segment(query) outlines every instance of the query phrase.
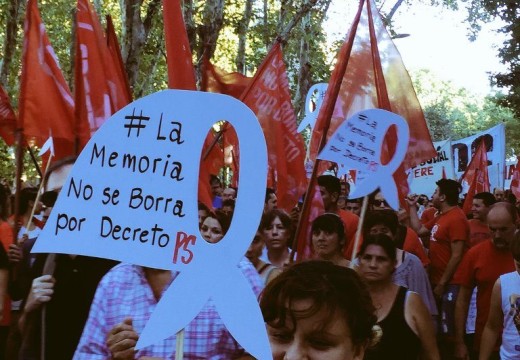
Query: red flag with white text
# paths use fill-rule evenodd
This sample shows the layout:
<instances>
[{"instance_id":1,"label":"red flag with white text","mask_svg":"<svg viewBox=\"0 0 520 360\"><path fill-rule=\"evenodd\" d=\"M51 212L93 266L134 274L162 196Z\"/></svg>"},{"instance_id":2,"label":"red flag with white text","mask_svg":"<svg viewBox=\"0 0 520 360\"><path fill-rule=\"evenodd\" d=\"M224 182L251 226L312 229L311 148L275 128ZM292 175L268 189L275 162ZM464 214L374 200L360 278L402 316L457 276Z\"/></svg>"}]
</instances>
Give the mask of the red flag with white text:
<instances>
[{"instance_id":1,"label":"red flag with white text","mask_svg":"<svg viewBox=\"0 0 520 360\"><path fill-rule=\"evenodd\" d=\"M78 0L76 16L77 21L76 32L75 90L75 96L77 129L80 139L80 146L83 147L95 131L114 113L129 103L126 85L120 81L119 74L114 62L97 15L89 0Z\"/></svg>"},{"instance_id":2,"label":"red flag with white text","mask_svg":"<svg viewBox=\"0 0 520 360\"><path fill-rule=\"evenodd\" d=\"M299 198L305 191L307 180L304 166L305 152L303 140L297 130L296 117L292 106L286 69L283 59L280 43L276 43L258 69L251 83L242 96L242 100L256 115L262 127L267 143L269 168L274 170L276 183L275 187L278 200L278 207L290 211L297 203Z\"/></svg>"},{"instance_id":3,"label":"red flag with white text","mask_svg":"<svg viewBox=\"0 0 520 360\"><path fill-rule=\"evenodd\" d=\"M35 139L36 144L41 147L51 134L54 140L55 152L55 159L61 158L75 154L74 101L60 68L55 54L46 33L45 28L40 16L36 0L29 0L27 5L22 63L21 85L19 105L19 126L28 140Z\"/></svg>"}]
</instances>

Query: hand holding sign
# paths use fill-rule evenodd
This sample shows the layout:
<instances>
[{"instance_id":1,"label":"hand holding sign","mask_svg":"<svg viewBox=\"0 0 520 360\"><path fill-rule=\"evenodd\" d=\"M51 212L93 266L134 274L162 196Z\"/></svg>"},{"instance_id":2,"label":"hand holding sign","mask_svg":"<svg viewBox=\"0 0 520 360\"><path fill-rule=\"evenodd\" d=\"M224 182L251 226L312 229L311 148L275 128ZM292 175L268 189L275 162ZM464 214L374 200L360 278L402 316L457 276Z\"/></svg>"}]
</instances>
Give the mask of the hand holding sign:
<instances>
[{"instance_id":1,"label":"hand holding sign","mask_svg":"<svg viewBox=\"0 0 520 360\"><path fill-rule=\"evenodd\" d=\"M255 295L237 266L255 233L263 210L264 193L257 190L265 188L267 169L266 145L261 128L254 114L241 102L225 95L174 90L159 92L133 102L112 116L96 133L80 155L65 184L45 228L33 248L33 252L57 252L102 257L154 268L177 270L182 272L165 293L139 339L138 347L156 343L184 328L197 314L211 296L223 321L234 338L249 352L262 359L271 357L266 331ZM235 127L239 140L247 140L247 145L241 148L240 166L241 172L240 191L232 224L226 235L219 243L211 244L202 239L198 227L197 204L197 192L201 151L206 134L213 124L221 120L227 120Z\"/></svg>"},{"instance_id":2,"label":"hand holding sign","mask_svg":"<svg viewBox=\"0 0 520 360\"><path fill-rule=\"evenodd\" d=\"M385 198L394 209L398 209L397 187L392 176L404 159L409 141L409 129L405 120L398 115L381 109L370 109L357 113L342 123L317 158L336 162L343 165L347 168L359 170L367 174L366 180L358 182L354 191L350 194L351 198L361 197L369 194L378 188L382 191ZM391 125L396 125L398 141L394 155L386 165L382 165L381 158L384 137Z\"/></svg>"}]
</instances>

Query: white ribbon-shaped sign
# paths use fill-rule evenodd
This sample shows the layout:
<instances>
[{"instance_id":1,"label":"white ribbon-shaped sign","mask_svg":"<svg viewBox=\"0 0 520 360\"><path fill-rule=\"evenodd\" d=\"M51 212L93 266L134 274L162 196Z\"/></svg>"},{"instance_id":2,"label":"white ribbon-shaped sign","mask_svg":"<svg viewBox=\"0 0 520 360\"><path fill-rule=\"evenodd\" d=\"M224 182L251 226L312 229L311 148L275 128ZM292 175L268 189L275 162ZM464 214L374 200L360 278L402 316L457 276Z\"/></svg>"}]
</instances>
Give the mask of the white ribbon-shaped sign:
<instances>
[{"instance_id":1,"label":"white ribbon-shaped sign","mask_svg":"<svg viewBox=\"0 0 520 360\"><path fill-rule=\"evenodd\" d=\"M317 118L318 114L323 102L328 85L327 83L317 83L312 86L309 90L306 97L305 106L305 116L300 123L297 131L300 132L304 131L307 126L309 126L312 134Z\"/></svg>"},{"instance_id":2,"label":"white ribbon-shaped sign","mask_svg":"<svg viewBox=\"0 0 520 360\"><path fill-rule=\"evenodd\" d=\"M245 105L232 97L216 94L175 90L165 90L137 100L116 113L97 131L78 158L62 190L48 222L34 246L33 252L58 252L108 258L147 267L181 271L179 275L164 294L139 338L138 349L159 342L184 328L200 311L210 296L228 330L247 351L259 359L271 358L268 338L256 297L247 280L237 266L255 235L262 214L267 171L267 156L265 140L260 126L253 112ZM236 210L229 230L220 242L211 245L202 238L198 228L197 193L201 152L207 133L215 123L224 119L234 126L241 144L240 168L240 191L236 201Z\"/></svg>"},{"instance_id":3,"label":"white ribbon-shaped sign","mask_svg":"<svg viewBox=\"0 0 520 360\"><path fill-rule=\"evenodd\" d=\"M392 208L398 209L399 205L396 185L392 176L404 159L408 147L409 137L409 130L407 122L400 116L394 113L379 109L372 109L359 112L341 124L317 158L343 164L346 169L354 169L362 171L367 175L365 181L358 180L355 190L348 197L355 198L367 195L380 188L386 200ZM382 164L381 157L384 138L388 130L393 124L397 129L397 143L395 152L388 164Z\"/></svg>"}]
</instances>

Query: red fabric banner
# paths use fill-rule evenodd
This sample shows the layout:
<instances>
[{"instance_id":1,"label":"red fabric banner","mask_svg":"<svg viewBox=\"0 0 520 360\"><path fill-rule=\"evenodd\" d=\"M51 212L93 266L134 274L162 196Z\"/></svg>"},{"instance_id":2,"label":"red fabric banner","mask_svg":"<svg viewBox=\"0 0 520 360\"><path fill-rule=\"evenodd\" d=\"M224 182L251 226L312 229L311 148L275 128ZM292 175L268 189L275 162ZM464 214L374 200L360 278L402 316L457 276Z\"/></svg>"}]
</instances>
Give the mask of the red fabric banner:
<instances>
[{"instance_id":1,"label":"red fabric banner","mask_svg":"<svg viewBox=\"0 0 520 360\"><path fill-rule=\"evenodd\" d=\"M196 90L196 86L195 73L193 67L191 50L182 14L181 4L180 0L163 0L163 14L166 48L168 76L168 87L173 89Z\"/></svg>"},{"instance_id":2,"label":"red fabric banner","mask_svg":"<svg viewBox=\"0 0 520 360\"><path fill-rule=\"evenodd\" d=\"M313 182L309 187L308 200L306 195L306 201L309 201L310 206L304 207L300 216L301 229L295 238L297 255L295 260L299 261L307 259L312 259L313 255L312 242L312 235L311 231L312 227L312 223L317 217L325 212L323 202L321 197L320 190L315 176Z\"/></svg>"},{"instance_id":3,"label":"red fabric banner","mask_svg":"<svg viewBox=\"0 0 520 360\"><path fill-rule=\"evenodd\" d=\"M231 72L229 73L213 65L207 58L204 63L204 70L202 74L202 83L203 85L201 90L204 91L219 93L229 95L239 99L244 91L253 79L237 72Z\"/></svg>"},{"instance_id":4,"label":"red fabric banner","mask_svg":"<svg viewBox=\"0 0 520 360\"><path fill-rule=\"evenodd\" d=\"M361 110L373 108L382 108L398 114L408 121L410 132L410 139L407 154L402 165L402 169L408 169L436 155L423 113L413 88L411 80L398 51L385 28L376 7L371 0L363 3L358 26L352 29L349 35L353 42L346 41L341 49L335 69L331 77L324 101L317 120L310 144L310 158L314 161L320 149L320 140L325 131L327 141L342 122ZM387 144L391 153L392 145L389 140L396 141L391 128L387 136ZM340 86L336 99L334 87Z\"/></svg>"},{"instance_id":5,"label":"red fabric banner","mask_svg":"<svg viewBox=\"0 0 520 360\"><path fill-rule=\"evenodd\" d=\"M16 129L17 120L16 115L11 105L10 100L7 94L4 89L0 85L0 137L5 141L8 146L14 145L14 133Z\"/></svg>"},{"instance_id":6,"label":"red fabric banner","mask_svg":"<svg viewBox=\"0 0 520 360\"><path fill-rule=\"evenodd\" d=\"M119 43L113 24L111 16L107 14L106 19L107 23L106 32L106 36L107 44L111 57L113 65L117 73L112 75L118 77L113 82L118 84L124 90L120 97L123 103L123 106L119 106L119 109L132 101L132 93L129 85L128 78L125 68L120 49Z\"/></svg>"},{"instance_id":7,"label":"red fabric banner","mask_svg":"<svg viewBox=\"0 0 520 360\"><path fill-rule=\"evenodd\" d=\"M127 85L121 77L120 65L114 60L96 13L88 0L78 0L76 17L77 21L76 34L75 90L75 96L77 129L80 139L80 146L84 146L90 137L110 116L130 102Z\"/></svg>"},{"instance_id":8,"label":"red fabric banner","mask_svg":"<svg viewBox=\"0 0 520 360\"><path fill-rule=\"evenodd\" d=\"M304 166L305 152L303 140L297 130L296 119L291 101L287 75L280 44L276 43L271 50L257 71L250 85L243 93L242 100L256 114L262 127L267 143L269 168L273 170L276 178L276 193L278 200L278 207L290 211L297 203L299 198L305 191L307 180Z\"/></svg>"},{"instance_id":9,"label":"red fabric banner","mask_svg":"<svg viewBox=\"0 0 520 360\"><path fill-rule=\"evenodd\" d=\"M29 0L27 6L22 64L21 87L19 105L19 122L18 127L22 129L24 134L29 140L34 139L37 145L41 147L51 133L54 139L55 153L55 159L57 159L75 154L74 109L74 102L67 84L63 76L56 57L47 35L39 13L36 0Z\"/></svg>"},{"instance_id":10,"label":"red fabric banner","mask_svg":"<svg viewBox=\"0 0 520 360\"><path fill-rule=\"evenodd\" d=\"M460 181L461 183L465 181L471 185L467 193L463 206L463 211L467 214L471 211L472 203L474 195L481 192L490 192L490 186L488 174L488 164L486 148L484 140L481 141Z\"/></svg>"}]
</instances>

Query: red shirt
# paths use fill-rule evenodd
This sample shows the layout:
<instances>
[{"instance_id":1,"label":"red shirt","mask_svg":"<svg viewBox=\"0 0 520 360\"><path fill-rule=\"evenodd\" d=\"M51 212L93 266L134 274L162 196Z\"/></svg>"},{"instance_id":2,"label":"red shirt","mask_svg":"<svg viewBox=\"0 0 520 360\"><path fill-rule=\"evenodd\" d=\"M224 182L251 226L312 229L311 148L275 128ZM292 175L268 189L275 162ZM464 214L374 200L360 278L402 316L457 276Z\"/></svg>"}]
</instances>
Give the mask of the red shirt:
<instances>
[{"instance_id":1,"label":"red shirt","mask_svg":"<svg viewBox=\"0 0 520 360\"><path fill-rule=\"evenodd\" d=\"M430 279L432 285L437 285L440 281L451 256L451 243L457 241L465 241L467 245L469 237L469 223L463 211L457 205L446 212L438 215L431 221L424 225L431 230L430 241L430 249L429 253L431 262L430 267Z\"/></svg>"},{"instance_id":2,"label":"red shirt","mask_svg":"<svg viewBox=\"0 0 520 360\"><path fill-rule=\"evenodd\" d=\"M417 256L422 262L423 266L427 266L430 262L423 245L417 234L414 230L407 226L407 230L403 246L403 250L413 254Z\"/></svg>"},{"instance_id":3,"label":"red shirt","mask_svg":"<svg viewBox=\"0 0 520 360\"><path fill-rule=\"evenodd\" d=\"M480 345L480 339L488 317L493 286L500 275L515 271L514 261L510 251L498 251L491 241L484 241L469 250L465 255L459 267L457 275L454 279L454 282L471 289L477 285L477 312L475 334L475 348L478 349Z\"/></svg>"},{"instance_id":4,"label":"red shirt","mask_svg":"<svg viewBox=\"0 0 520 360\"><path fill-rule=\"evenodd\" d=\"M339 209L338 214L342 220L345 226L345 239L344 254L347 259L351 259L350 255L354 246L355 236L358 226L359 221L359 217L353 213L347 210Z\"/></svg>"},{"instance_id":5,"label":"red shirt","mask_svg":"<svg viewBox=\"0 0 520 360\"><path fill-rule=\"evenodd\" d=\"M469 244L470 248L486 240L491 240L492 236L487 224L480 221L476 219L469 220L470 230L470 239Z\"/></svg>"},{"instance_id":6,"label":"red shirt","mask_svg":"<svg viewBox=\"0 0 520 360\"><path fill-rule=\"evenodd\" d=\"M438 210L434 207L430 207L426 209L422 212L421 219L420 219L422 224L426 224L433 220L437 211Z\"/></svg>"}]
</instances>

